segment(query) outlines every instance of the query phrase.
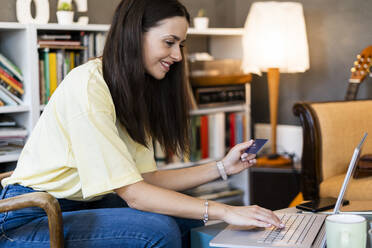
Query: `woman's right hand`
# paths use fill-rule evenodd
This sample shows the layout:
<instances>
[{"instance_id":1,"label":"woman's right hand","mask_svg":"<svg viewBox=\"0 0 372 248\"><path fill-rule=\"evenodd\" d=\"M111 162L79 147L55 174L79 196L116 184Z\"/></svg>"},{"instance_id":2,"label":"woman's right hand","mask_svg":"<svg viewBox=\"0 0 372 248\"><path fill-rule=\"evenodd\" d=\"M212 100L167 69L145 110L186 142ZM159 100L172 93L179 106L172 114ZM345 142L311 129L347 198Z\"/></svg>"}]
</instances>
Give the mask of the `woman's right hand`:
<instances>
[{"instance_id":1,"label":"woman's right hand","mask_svg":"<svg viewBox=\"0 0 372 248\"><path fill-rule=\"evenodd\" d=\"M222 219L226 222L233 225L248 227L246 226L264 227L268 227L275 226L281 228L285 227L280 220L272 211L255 205L251 206L231 206L227 205L226 211Z\"/></svg>"}]
</instances>

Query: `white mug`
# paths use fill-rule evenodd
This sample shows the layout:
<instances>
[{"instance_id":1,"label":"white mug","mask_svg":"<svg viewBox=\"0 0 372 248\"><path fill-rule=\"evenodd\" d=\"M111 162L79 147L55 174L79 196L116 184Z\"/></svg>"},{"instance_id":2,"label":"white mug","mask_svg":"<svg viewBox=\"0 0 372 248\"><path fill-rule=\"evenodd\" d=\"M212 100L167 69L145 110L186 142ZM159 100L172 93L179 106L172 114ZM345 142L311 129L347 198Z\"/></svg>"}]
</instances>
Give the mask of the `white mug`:
<instances>
[{"instance_id":1,"label":"white mug","mask_svg":"<svg viewBox=\"0 0 372 248\"><path fill-rule=\"evenodd\" d=\"M326 230L327 248L365 248L367 239L367 225L366 220L363 216L348 214L334 214L336 215L331 215L326 218Z\"/></svg>"}]
</instances>

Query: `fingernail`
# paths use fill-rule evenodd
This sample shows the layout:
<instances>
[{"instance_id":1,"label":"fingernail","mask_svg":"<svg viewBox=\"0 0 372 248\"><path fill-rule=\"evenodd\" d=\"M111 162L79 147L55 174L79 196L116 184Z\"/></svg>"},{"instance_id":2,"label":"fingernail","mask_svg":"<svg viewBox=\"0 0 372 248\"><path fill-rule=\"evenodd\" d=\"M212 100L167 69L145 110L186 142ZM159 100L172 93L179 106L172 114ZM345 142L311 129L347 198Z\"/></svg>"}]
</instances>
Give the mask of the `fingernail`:
<instances>
[{"instance_id":1,"label":"fingernail","mask_svg":"<svg viewBox=\"0 0 372 248\"><path fill-rule=\"evenodd\" d=\"M266 224L267 227L271 227L273 225L269 224Z\"/></svg>"},{"instance_id":2,"label":"fingernail","mask_svg":"<svg viewBox=\"0 0 372 248\"><path fill-rule=\"evenodd\" d=\"M282 222L279 226L279 227L284 228L285 226Z\"/></svg>"}]
</instances>

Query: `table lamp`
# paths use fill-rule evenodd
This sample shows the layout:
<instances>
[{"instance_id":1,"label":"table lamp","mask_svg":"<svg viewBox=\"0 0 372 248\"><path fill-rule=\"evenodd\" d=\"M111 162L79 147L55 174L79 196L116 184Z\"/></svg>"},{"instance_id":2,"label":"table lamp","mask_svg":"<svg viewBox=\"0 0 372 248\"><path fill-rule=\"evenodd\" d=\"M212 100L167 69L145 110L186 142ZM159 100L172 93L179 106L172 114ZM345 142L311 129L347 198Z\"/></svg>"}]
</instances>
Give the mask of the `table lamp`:
<instances>
[{"instance_id":1,"label":"table lamp","mask_svg":"<svg viewBox=\"0 0 372 248\"><path fill-rule=\"evenodd\" d=\"M309 69L309 56L305 24L302 5L296 2L271 2L256 2L252 4L244 27L243 44L243 52L242 69L247 73L253 73L261 75L261 72L267 72L270 113L271 133L271 154L258 160L258 164L278 165L291 163L291 160L277 154L277 115L279 92L279 83L280 73L290 73L303 72Z\"/></svg>"}]
</instances>

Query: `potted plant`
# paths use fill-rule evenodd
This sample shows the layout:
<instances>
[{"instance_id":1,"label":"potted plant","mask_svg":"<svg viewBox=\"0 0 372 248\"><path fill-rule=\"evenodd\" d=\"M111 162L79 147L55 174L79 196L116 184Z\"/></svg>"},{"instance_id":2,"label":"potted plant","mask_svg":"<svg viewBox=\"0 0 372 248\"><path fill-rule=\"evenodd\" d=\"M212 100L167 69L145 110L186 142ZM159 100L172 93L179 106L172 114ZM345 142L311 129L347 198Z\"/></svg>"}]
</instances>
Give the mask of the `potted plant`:
<instances>
[{"instance_id":1,"label":"potted plant","mask_svg":"<svg viewBox=\"0 0 372 248\"><path fill-rule=\"evenodd\" d=\"M198 16L193 19L195 29L207 29L208 27L209 22L209 18L207 17L205 17L205 10L200 8L197 15Z\"/></svg>"},{"instance_id":2,"label":"potted plant","mask_svg":"<svg viewBox=\"0 0 372 248\"><path fill-rule=\"evenodd\" d=\"M72 10L72 4L68 2L60 2L60 3L58 6L56 14L57 14L57 19L59 24L67 25L73 23L73 16L74 12Z\"/></svg>"}]
</instances>

